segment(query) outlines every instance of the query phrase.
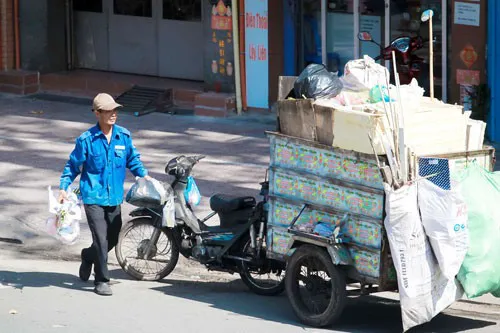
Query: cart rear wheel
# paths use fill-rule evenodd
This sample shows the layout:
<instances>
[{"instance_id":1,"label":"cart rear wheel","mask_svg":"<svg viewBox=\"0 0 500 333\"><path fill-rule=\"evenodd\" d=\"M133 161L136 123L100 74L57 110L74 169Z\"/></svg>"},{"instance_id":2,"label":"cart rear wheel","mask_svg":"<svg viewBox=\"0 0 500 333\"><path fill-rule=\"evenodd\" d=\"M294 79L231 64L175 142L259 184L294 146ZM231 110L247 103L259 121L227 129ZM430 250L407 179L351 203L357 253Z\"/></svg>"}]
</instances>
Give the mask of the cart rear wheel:
<instances>
[{"instance_id":1,"label":"cart rear wheel","mask_svg":"<svg viewBox=\"0 0 500 333\"><path fill-rule=\"evenodd\" d=\"M322 327L332 325L339 317L344 309L347 298L346 293L346 280L344 272L334 265L329 254L323 249L319 247L310 245L303 245L298 248L292 256L288 264L285 279L286 292L293 309L298 318L307 325L315 327Z\"/></svg>"}]
</instances>

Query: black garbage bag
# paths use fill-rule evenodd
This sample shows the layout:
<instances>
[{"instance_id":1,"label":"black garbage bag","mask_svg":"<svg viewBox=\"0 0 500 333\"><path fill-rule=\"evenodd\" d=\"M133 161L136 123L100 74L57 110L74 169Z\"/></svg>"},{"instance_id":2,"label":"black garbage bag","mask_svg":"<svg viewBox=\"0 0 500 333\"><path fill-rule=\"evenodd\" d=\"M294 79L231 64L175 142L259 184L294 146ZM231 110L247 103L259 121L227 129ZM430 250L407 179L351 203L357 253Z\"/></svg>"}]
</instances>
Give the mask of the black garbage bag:
<instances>
[{"instance_id":1,"label":"black garbage bag","mask_svg":"<svg viewBox=\"0 0 500 333\"><path fill-rule=\"evenodd\" d=\"M310 64L304 69L295 82L294 87L294 91L296 98L303 98L303 97L316 99L321 98L332 98L338 95L341 91L343 87L342 83L337 75L328 71L324 65L318 64Z\"/></svg>"}]
</instances>

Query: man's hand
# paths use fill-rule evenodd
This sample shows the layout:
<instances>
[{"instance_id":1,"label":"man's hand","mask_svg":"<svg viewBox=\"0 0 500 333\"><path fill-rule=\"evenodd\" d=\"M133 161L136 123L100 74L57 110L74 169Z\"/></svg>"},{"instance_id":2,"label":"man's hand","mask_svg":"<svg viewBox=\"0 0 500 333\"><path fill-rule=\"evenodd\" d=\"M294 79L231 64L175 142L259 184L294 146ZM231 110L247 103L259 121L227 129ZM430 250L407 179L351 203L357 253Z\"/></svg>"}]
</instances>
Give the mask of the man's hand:
<instances>
[{"instance_id":1,"label":"man's hand","mask_svg":"<svg viewBox=\"0 0 500 333\"><path fill-rule=\"evenodd\" d=\"M147 174L144 178L145 180L149 181L153 180L151 179L153 178L148 175Z\"/></svg>"},{"instance_id":2,"label":"man's hand","mask_svg":"<svg viewBox=\"0 0 500 333\"><path fill-rule=\"evenodd\" d=\"M63 203L63 201L68 199L67 194L65 190L60 190L59 193L58 201L59 203Z\"/></svg>"}]
</instances>

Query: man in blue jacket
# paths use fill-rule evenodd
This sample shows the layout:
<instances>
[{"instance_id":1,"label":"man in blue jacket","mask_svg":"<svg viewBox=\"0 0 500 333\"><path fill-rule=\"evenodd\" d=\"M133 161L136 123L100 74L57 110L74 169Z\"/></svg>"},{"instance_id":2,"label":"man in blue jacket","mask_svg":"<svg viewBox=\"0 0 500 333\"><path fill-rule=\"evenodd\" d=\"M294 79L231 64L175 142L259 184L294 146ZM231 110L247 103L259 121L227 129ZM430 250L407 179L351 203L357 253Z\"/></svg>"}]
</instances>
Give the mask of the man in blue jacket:
<instances>
[{"instance_id":1,"label":"man in blue jacket","mask_svg":"<svg viewBox=\"0 0 500 333\"><path fill-rule=\"evenodd\" d=\"M116 125L117 111L120 106L110 95L100 93L93 100L93 110L99 122L77 138L75 146L63 171L60 180L60 194L58 199L62 202L66 197L66 191L75 178L80 174L80 189L89 226L92 234L93 242L91 246L82 250L79 277L84 281L88 281L94 264L95 280L95 292L100 295L112 295L112 291L108 283L110 279L107 266L108 254L116 245L122 224L121 211L121 204L123 200L125 175L127 167L134 176L149 178L147 172L140 159L140 155L132 143L131 133L127 129Z\"/></svg>"}]
</instances>

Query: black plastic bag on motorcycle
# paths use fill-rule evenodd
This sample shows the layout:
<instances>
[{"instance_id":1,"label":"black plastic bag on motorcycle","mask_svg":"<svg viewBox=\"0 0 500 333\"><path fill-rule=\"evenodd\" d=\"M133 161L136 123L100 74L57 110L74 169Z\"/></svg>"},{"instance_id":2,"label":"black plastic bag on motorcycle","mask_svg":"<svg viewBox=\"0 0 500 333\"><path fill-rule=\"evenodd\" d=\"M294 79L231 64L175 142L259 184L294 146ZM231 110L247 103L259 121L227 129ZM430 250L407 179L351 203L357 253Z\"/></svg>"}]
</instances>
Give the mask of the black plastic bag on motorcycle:
<instances>
[{"instance_id":1,"label":"black plastic bag on motorcycle","mask_svg":"<svg viewBox=\"0 0 500 333\"><path fill-rule=\"evenodd\" d=\"M294 83L294 91L296 98L302 98L302 97L315 99L324 98L332 98L338 95L342 91L343 86L337 74L329 72L324 65L316 64L309 64L302 72Z\"/></svg>"},{"instance_id":2,"label":"black plastic bag on motorcycle","mask_svg":"<svg viewBox=\"0 0 500 333\"><path fill-rule=\"evenodd\" d=\"M149 181L143 178L139 178L132 186L128 192L126 198L126 202L137 207L154 208L158 208L165 204L166 200L170 195L174 195L172 189L157 181L156 187L153 181Z\"/></svg>"}]
</instances>

